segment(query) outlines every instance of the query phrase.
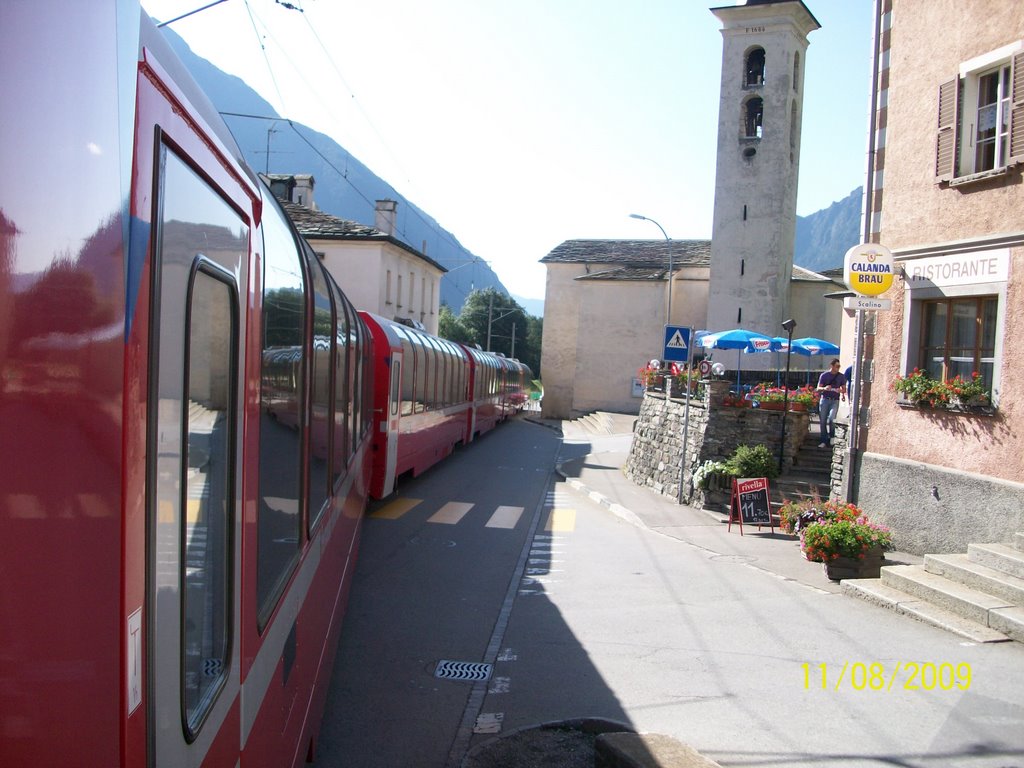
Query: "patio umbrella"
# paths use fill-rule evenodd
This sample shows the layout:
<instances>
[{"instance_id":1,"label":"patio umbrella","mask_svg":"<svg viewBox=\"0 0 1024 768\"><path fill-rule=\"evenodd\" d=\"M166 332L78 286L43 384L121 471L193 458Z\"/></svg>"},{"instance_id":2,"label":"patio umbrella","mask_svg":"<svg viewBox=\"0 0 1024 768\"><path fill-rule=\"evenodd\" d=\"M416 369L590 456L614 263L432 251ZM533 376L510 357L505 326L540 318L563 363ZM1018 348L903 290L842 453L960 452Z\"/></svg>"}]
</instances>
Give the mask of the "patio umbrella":
<instances>
[{"instance_id":1,"label":"patio umbrella","mask_svg":"<svg viewBox=\"0 0 1024 768\"><path fill-rule=\"evenodd\" d=\"M756 349L752 350L748 349L743 350L746 353L755 353L769 351L777 354L786 351L789 345L789 341L787 337L776 336L771 338L771 344L769 350L761 349ZM776 385L781 386L781 372L778 357L776 357L777 380Z\"/></svg>"},{"instance_id":2,"label":"patio umbrella","mask_svg":"<svg viewBox=\"0 0 1024 768\"><path fill-rule=\"evenodd\" d=\"M758 352L765 352L772 351L773 339L766 335L743 329L733 329L709 334L700 339L700 344L707 349L733 349L738 350L737 389L740 385L741 355L743 351Z\"/></svg>"},{"instance_id":3,"label":"patio umbrella","mask_svg":"<svg viewBox=\"0 0 1024 768\"><path fill-rule=\"evenodd\" d=\"M840 351L839 346L824 340L812 337L806 337L799 339L793 339L791 352L808 357L822 355L838 355ZM810 361L808 361L807 378L806 380L809 384L810 378Z\"/></svg>"}]
</instances>

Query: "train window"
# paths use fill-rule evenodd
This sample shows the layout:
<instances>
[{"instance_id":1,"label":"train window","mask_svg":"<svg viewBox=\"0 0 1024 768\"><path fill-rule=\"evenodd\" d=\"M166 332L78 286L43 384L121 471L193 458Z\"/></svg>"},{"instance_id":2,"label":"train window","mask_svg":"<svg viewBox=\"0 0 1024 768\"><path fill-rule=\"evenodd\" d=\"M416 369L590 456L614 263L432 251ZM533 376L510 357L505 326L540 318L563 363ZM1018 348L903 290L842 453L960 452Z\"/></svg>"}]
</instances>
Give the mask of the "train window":
<instances>
[{"instance_id":1,"label":"train window","mask_svg":"<svg viewBox=\"0 0 1024 768\"><path fill-rule=\"evenodd\" d=\"M363 358L362 351L365 341L365 333L364 328L360 322L353 322L350 326L350 358L353 362L351 373L352 410L351 447L353 455L356 452L364 421L362 412L358 405L359 395L364 377L365 362Z\"/></svg>"},{"instance_id":2,"label":"train window","mask_svg":"<svg viewBox=\"0 0 1024 768\"><path fill-rule=\"evenodd\" d=\"M261 381L259 504L257 535L257 594L260 631L265 626L298 559L301 543L302 435L305 407L303 395L306 304L306 287L300 254L290 228L278 206L268 199L263 218L264 257L263 308L263 343Z\"/></svg>"},{"instance_id":3,"label":"train window","mask_svg":"<svg viewBox=\"0 0 1024 768\"><path fill-rule=\"evenodd\" d=\"M347 473L350 440L348 434L351 422L351 413L352 403L349 394L349 379L351 346L349 342L350 322L350 308L334 283L331 283L337 309L337 320L335 340L335 359L334 386L335 408L334 412L333 471L332 482L336 488Z\"/></svg>"},{"instance_id":4,"label":"train window","mask_svg":"<svg viewBox=\"0 0 1024 768\"><path fill-rule=\"evenodd\" d=\"M414 382L415 370L412 342L406 334L395 327L395 331L399 333L400 341L403 351L401 403L401 415L405 416L413 413Z\"/></svg>"},{"instance_id":5,"label":"train window","mask_svg":"<svg viewBox=\"0 0 1024 768\"><path fill-rule=\"evenodd\" d=\"M309 460L309 531L313 530L324 510L330 489L329 466L331 411L331 383L334 328L334 314L327 280L318 259L314 257L309 260L313 293L313 339L311 359L311 373L312 381L310 426L311 432L311 454Z\"/></svg>"},{"instance_id":6,"label":"train window","mask_svg":"<svg viewBox=\"0 0 1024 768\"><path fill-rule=\"evenodd\" d=\"M236 454L239 327L239 303L235 272L246 263L250 235L247 224L231 206L168 147L161 145L154 280L153 325L156 359L147 462L151 480L148 516L152 534L149 572L152 633L146 643L154 661L152 695L164 707L181 713L177 723L164 723L164 728L180 727L187 743L194 741L228 679L235 616L233 596L233 537L239 468Z\"/></svg>"},{"instance_id":7,"label":"train window","mask_svg":"<svg viewBox=\"0 0 1024 768\"><path fill-rule=\"evenodd\" d=\"M182 519L182 559L184 566L184 588L182 592L182 666L183 704L187 726L193 734L208 710L226 674L231 632L230 548L233 501L233 439L235 375L234 351L237 347L236 302L232 280L219 269L201 262L193 277L189 307L186 371L189 406L187 412L187 468L185 486L186 509Z\"/></svg>"},{"instance_id":8,"label":"train window","mask_svg":"<svg viewBox=\"0 0 1024 768\"><path fill-rule=\"evenodd\" d=\"M426 390L427 380L427 368L426 355L422 338L415 334L410 334L413 351L415 376L413 409L416 414L425 411L427 407L427 394Z\"/></svg>"},{"instance_id":9,"label":"train window","mask_svg":"<svg viewBox=\"0 0 1024 768\"><path fill-rule=\"evenodd\" d=\"M361 319L357 319L364 341L362 349L361 367L366 372L363 377L363 387L359 409L362 415L363 433L369 432L373 422L373 402L374 398L372 373L374 360L373 349L373 338L368 329Z\"/></svg>"}]
</instances>

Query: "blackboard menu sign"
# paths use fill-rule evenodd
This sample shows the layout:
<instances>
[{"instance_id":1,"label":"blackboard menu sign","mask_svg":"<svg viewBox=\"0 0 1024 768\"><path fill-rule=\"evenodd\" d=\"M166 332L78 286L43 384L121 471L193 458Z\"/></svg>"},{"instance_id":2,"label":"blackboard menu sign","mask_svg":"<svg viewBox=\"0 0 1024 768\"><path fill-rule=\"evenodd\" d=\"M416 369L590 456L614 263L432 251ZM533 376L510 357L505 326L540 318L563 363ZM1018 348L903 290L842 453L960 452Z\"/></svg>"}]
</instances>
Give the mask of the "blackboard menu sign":
<instances>
[{"instance_id":1,"label":"blackboard menu sign","mask_svg":"<svg viewBox=\"0 0 1024 768\"><path fill-rule=\"evenodd\" d=\"M728 531L734 521L739 524L741 536L743 524L769 525L774 530L771 514L769 485L767 478L734 478L733 482Z\"/></svg>"}]
</instances>

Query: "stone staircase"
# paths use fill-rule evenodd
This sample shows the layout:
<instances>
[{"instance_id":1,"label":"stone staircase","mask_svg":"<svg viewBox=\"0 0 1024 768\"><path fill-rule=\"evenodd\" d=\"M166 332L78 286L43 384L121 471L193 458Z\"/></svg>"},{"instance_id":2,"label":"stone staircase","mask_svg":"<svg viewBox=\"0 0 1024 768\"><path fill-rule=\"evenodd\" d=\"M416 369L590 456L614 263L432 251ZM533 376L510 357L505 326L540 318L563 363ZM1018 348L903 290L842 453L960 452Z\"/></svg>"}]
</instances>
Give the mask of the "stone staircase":
<instances>
[{"instance_id":1,"label":"stone staircase","mask_svg":"<svg viewBox=\"0 0 1024 768\"><path fill-rule=\"evenodd\" d=\"M855 579L841 581L842 593L871 602L955 633L979 643L1013 640L1024 643L1024 533L1017 532L1012 544L969 544L967 554L926 555L922 565L904 565L884 566L879 579Z\"/></svg>"},{"instance_id":2,"label":"stone staircase","mask_svg":"<svg viewBox=\"0 0 1024 768\"><path fill-rule=\"evenodd\" d=\"M770 482L772 507L775 511L786 500L819 497L823 499L829 498L830 493L833 451L829 449L817 447L820 439L820 432L816 423L812 423L794 460L793 468Z\"/></svg>"},{"instance_id":3,"label":"stone staircase","mask_svg":"<svg viewBox=\"0 0 1024 768\"><path fill-rule=\"evenodd\" d=\"M633 415L596 411L581 416L570 421L564 421L562 427L564 436L577 438L589 435L608 435L632 432L637 417Z\"/></svg>"}]
</instances>

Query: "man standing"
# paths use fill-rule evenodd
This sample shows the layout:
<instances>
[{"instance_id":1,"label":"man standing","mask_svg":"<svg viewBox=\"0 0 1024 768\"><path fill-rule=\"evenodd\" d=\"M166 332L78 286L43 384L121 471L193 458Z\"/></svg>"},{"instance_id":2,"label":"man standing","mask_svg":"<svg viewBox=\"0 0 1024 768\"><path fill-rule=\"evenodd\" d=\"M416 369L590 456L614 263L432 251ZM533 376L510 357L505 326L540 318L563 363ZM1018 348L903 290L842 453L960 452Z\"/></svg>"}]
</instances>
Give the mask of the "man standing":
<instances>
[{"instance_id":1,"label":"man standing","mask_svg":"<svg viewBox=\"0 0 1024 768\"><path fill-rule=\"evenodd\" d=\"M841 397L845 397L847 380L845 376L840 372L840 359L833 359L830 364L830 370L821 374L816 389L820 396L819 409L821 440L818 447L825 448L830 446L835 433L834 421L837 413Z\"/></svg>"}]
</instances>

